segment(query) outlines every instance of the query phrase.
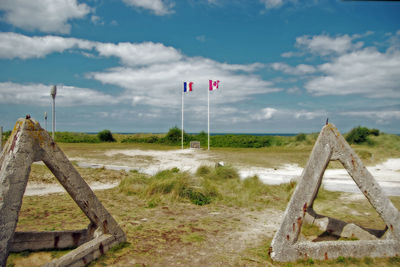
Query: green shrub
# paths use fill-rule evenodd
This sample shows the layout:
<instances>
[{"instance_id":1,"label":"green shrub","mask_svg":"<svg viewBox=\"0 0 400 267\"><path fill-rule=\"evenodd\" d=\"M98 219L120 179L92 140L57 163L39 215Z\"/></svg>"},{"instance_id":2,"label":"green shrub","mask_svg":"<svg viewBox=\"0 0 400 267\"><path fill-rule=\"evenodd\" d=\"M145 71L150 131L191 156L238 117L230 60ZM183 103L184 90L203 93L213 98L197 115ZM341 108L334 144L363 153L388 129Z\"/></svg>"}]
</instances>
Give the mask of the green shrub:
<instances>
[{"instance_id":1,"label":"green shrub","mask_svg":"<svg viewBox=\"0 0 400 267\"><path fill-rule=\"evenodd\" d=\"M306 134L302 133L300 133L296 135L295 140L298 142L305 141L306 139Z\"/></svg>"},{"instance_id":2,"label":"green shrub","mask_svg":"<svg viewBox=\"0 0 400 267\"><path fill-rule=\"evenodd\" d=\"M175 168L170 170L165 170L158 173L152 178L146 190L146 193L148 196L160 194L163 195L170 195L171 199L187 199L191 202L196 205L205 205L211 203L212 199L213 198L218 195L216 188L209 185L204 180L200 180L196 179L188 173L184 172L183 173L179 172L179 169Z\"/></svg>"},{"instance_id":3,"label":"green shrub","mask_svg":"<svg viewBox=\"0 0 400 267\"><path fill-rule=\"evenodd\" d=\"M97 134L98 139L103 142L114 142L116 141L112 135L111 131L106 129L102 131Z\"/></svg>"},{"instance_id":4,"label":"green shrub","mask_svg":"<svg viewBox=\"0 0 400 267\"><path fill-rule=\"evenodd\" d=\"M149 182L149 177L143 174L136 172L131 171L128 176L121 181L118 187L119 191L127 195L134 195L143 193L144 190Z\"/></svg>"},{"instance_id":5,"label":"green shrub","mask_svg":"<svg viewBox=\"0 0 400 267\"><path fill-rule=\"evenodd\" d=\"M337 263L345 263L346 261L346 260L343 256L339 256L336 260Z\"/></svg>"},{"instance_id":6,"label":"green shrub","mask_svg":"<svg viewBox=\"0 0 400 267\"><path fill-rule=\"evenodd\" d=\"M379 136L380 134L380 133L379 129L369 129L369 131L370 135Z\"/></svg>"},{"instance_id":7,"label":"green shrub","mask_svg":"<svg viewBox=\"0 0 400 267\"><path fill-rule=\"evenodd\" d=\"M174 168L167 170L160 171L154 175L154 179L166 179L172 177L177 173L179 173L179 168L174 167Z\"/></svg>"},{"instance_id":8,"label":"green shrub","mask_svg":"<svg viewBox=\"0 0 400 267\"><path fill-rule=\"evenodd\" d=\"M238 135L229 134L225 135L216 135L210 137L210 145L213 147L222 147L245 148L257 148L286 145L292 142L293 139L288 137L274 136ZM156 143L177 146L181 144L181 129L175 126L169 130L167 134L163 137L153 136L149 136L143 137L139 136L132 136L124 138L121 142L124 143ZM198 134L188 134L184 132L184 145L187 146L192 141L199 141L205 148L208 144L208 135L203 130Z\"/></svg>"},{"instance_id":9,"label":"green shrub","mask_svg":"<svg viewBox=\"0 0 400 267\"><path fill-rule=\"evenodd\" d=\"M197 205L205 205L211 203L211 196L207 195L202 192L200 187L184 187L180 192L180 197L187 198L194 204Z\"/></svg>"},{"instance_id":10,"label":"green shrub","mask_svg":"<svg viewBox=\"0 0 400 267\"><path fill-rule=\"evenodd\" d=\"M3 146L4 146L8 139L11 134L11 131L10 130L8 131L3 132L2 140Z\"/></svg>"},{"instance_id":11,"label":"green shrub","mask_svg":"<svg viewBox=\"0 0 400 267\"><path fill-rule=\"evenodd\" d=\"M161 171L154 176L150 176L132 171L121 182L118 189L122 193L126 195L136 195L144 198L147 202L148 209L166 201L188 201L196 205L206 205L213 202L217 202L244 207L251 207L255 209L265 209L265 207L273 207L283 211L286 207L289 200L296 186L295 182L277 185L266 185L256 176L250 177L242 180L235 169L231 166L215 167L200 166L195 175L185 172L180 172L178 168Z\"/></svg>"},{"instance_id":12,"label":"green shrub","mask_svg":"<svg viewBox=\"0 0 400 267\"><path fill-rule=\"evenodd\" d=\"M160 138L158 136L152 135L151 136L141 137L137 136L133 136L127 137L121 140L121 143L158 143L160 142Z\"/></svg>"},{"instance_id":13,"label":"green shrub","mask_svg":"<svg viewBox=\"0 0 400 267\"><path fill-rule=\"evenodd\" d=\"M196 174L197 176L204 177L210 174L212 170L211 171L211 167L203 165L201 166L197 169Z\"/></svg>"},{"instance_id":14,"label":"green shrub","mask_svg":"<svg viewBox=\"0 0 400 267\"><path fill-rule=\"evenodd\" d=\"M156 136L152 136L145 138L145 142L148 143L157 143L159 140L160 139Z\"/></svg>"},{"instance_id":15,"label":"green shrub","mask_svg":"<svg viewBox=\"0 0 400 267\"><path fill-rule=\"evenodd\" d=\"M160 179L156 179L158 180L153 179L149 185L146 191L147 195L164 194L168 194L172 192L175 186L176 187L182 187L183 185L181 184L177 185L178 181L173 176L172 178ZM179 179L180 181L178 182L182 183L186 182L185 179Z\"/></svg>"},{"instance_id":16,"label":"green shrub","mask_svg":"<svg viewBox=\"0 0 400 267\"><path fill-rule=\"evenodd\" d=\"M239 175L236 169L231 166L227 165L229 166L223 166L215 168L215 173L214 177L218 179L226 180L227 179L238 179L239 177Z\"/></svg>"},{"instance_id":17,"label":"green shrub","mask_svg":"<svg viewBox=\"0 0 400 267\"><path fill-rule=\"evenodd\" d=\"M84 133L62 132L56 132L55 135L55 141L61 143L98 143L100 142L98 138L94 135L92 135Z\"/></svg>"},{"instance_id":18,"label":"green shrub","mask_svg":"<svg viewBox=\"0 0 400 267\"><path fill-rule=\"evenodd\" d=\"M358 144L365 143L368 139L368 135L370 134L370 130L368 128L359 126L354 128L347 134L346 139L346 141L350 144Z\"/></svg>"},{"instance_id":19,"label":"green shrub","mask_svg":"<svg viewBox=\"0 0 400 267\"><path fill-rule=\"evenodd\" d=\"M227 147L248 148L256 148L267 147L271 146L273 138L275 137L269 136L262 136L242 135L216 135L218 136L214 136L210 137L210 145L214 147Z\"/></svg>"},{"instance_id":20,"label":"green shrub","mask_svg":"<svg viewBox=\"0 0 400 267\"><path fill-rule=\"evenodd\" d=\"M400 257L398 256L396 257L390 257L389 259L389 263L391 264L400 266Z\"/></svg>"},{"instance_id":21,"label":"green shrub","mask_svg":"<svg viewBox=\"0 0 400 267\"><path fill-rule=\"evenodd\" d=\"M170 128L168 132L164 139L167 143L173 144L177 144L177 143L181 142L182 132L179 128L175 126L176 127Z\"/></svg>"},{"instance_id":22,"label":"green shrub","mask_svg":"<svg viewBox=\"0 0 400 267\"><path fill-rule=\"evenodd\" d=\"M119 185L119 191L127 195L141 195L146 198L150 199L147 206L149 208L155 207L162 200L160 199L166 197L172 200L181 200L185 199L196 205L205 205L211 203L213 199L219 196L218 189L206 179L196 177L191 175L187 172L180 172L178 168L173 168L173 169L161 171L153 176L149 176L135 172L130 172L128 177L124 178Z\"/></svg>"}]
</instances>

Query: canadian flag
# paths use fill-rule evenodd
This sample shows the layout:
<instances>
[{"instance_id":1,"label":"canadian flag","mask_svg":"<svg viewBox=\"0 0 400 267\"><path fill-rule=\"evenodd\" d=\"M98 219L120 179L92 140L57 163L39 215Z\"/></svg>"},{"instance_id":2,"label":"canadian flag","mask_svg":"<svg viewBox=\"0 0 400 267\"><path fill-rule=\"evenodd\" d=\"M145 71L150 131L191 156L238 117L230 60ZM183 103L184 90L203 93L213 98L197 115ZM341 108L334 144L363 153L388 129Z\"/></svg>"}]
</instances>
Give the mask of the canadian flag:
<instances>
[{"instance_id":1,"label":"canadian flag","mask_svg":"<svg viewBox=\"0 0 400 267\"><path fill-rule=\"evenodd\" d=\"M219 82L221 81L217 80L215 81L209 80L209 90L211 91L215 89L218 89L219 87Z\"/></svg>"}]
</instances>

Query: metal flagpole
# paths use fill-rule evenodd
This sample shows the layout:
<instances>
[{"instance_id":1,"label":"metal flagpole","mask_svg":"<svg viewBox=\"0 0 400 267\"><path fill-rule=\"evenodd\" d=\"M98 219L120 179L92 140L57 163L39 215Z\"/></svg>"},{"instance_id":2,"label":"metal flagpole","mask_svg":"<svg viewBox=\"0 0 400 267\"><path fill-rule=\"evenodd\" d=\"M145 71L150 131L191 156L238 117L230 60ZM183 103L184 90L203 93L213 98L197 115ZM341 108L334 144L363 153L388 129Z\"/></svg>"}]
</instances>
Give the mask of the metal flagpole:
<instances>
[{"instance_id":1,"label":"metal flagpole","mask_svg":"<svg viewBox=\"0 0 400 267\"><path fill-rule=\"evenodd\" d=\"M181 136L181 147L183 151L183 140L184 136L183 132L184 126L184 93L182 89L182 125L181 129L182 127Z\"/></svg>"},{"instance_id":2,"label":"metal flagpole","mask_svg":"<svg viewBox=\"0 0 400 267\"><path fill-rule=\"evenodd\" d=\"M210 89L208 89L208 150L210 150Z\"/></svg>"}]
</instances>

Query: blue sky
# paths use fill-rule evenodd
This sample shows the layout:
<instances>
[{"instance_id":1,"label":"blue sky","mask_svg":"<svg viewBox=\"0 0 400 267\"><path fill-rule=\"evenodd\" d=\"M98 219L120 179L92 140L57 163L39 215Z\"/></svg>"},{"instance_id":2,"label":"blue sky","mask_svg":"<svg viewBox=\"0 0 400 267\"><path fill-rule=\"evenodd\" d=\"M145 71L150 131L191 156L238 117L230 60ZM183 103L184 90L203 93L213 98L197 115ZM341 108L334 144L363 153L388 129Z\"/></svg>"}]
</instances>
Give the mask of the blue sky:
<instances>
[{"instance_id":1,"label":"blue sky","mask_svg":"<svg viewBox=\"0 0 400 267\"><path fill-rule=\"evenodd\" d=\"M183 81L194 81L194 91L185 95L185 132L197 132L207 129L207 87L209 79L220 79L220 89L211 93L211 132L254 132L283 133L318 132L328 117L343 133L358 125L381 129L389 133L400 133L400 3L379 1L277 0L96 0L87 1L67 0L1 0L0 6L0 124L6 129L11 129L18 118L30 114L44 126L44 112L51 113L50 87L55 83L59 86L56 100L57 130L91 132L109 129L114 132L164 132L176 125L181 126L181 95Z\"/></svg>"}]
</instances>

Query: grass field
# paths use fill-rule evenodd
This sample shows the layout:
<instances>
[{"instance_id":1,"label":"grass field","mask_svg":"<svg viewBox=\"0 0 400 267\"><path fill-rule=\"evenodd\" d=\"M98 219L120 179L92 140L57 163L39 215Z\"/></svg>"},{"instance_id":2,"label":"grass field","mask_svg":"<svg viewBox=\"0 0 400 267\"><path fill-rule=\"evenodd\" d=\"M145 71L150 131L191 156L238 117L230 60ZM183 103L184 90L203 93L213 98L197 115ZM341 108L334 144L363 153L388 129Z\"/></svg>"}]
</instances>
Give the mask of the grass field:
<instances>
[{"instance_id":1,"label":"grass field","mask_svg":"<svg viewBox=\"0 0 400 267\"><path fill-rule=\"evenodd\" d=\"M286 163L294 163L304 168L310 154L316 138L316 135L309 135L306 140L299 142L294 141L282 146L275 146L259 148L217 148L211 147L210 155L217 160L227 162L234 166L241 165L247 165L263 167L270 167L274 168ZM98 143L94 144L90 143L58 143L69 157L81 157L101 160L105 160L104 151L112 149L125 149L162 150L167 151L169 150L180 149L180 146L173 146L158 144L136 143L124 143L117 142L113 143ZM375 145L366 144L356 145L351 145L363 161L366 166L375 165L384 161L389 158L400 158L400 136L382 134L378 136L371 137ZM336 167L340 166L333 162L332 167ZM116 140L121 138L117 134ZM294 139L296 137L285 137Z\"/></svg>"},{"instance_id":2,"label":"grass field","mask_svg":"<svg viewBox=\"0 0 400 267\"><path fill-rule=\"evenodd\" d=\"M203 166L193 175L175 169L161 172L155 176L149 176L136 172L124 172L101 169L86 169L82 175L89 181L103 176L109 176L122 181L119 187L109 190L99 191L95 193L127 234L127 242L113 249L97 260L89 266L259 266L263 265L284 266L324 265L335 266L395 266L400 264L400 257L375 259L369 258L358 259L352 258L342 258L320 261L309 259L287 264L273 262L268 255L268 249L274 233L279 225L282 214L295 187L295 183L272 186L264 185L255 177L244 180L240 180L235 169L229 166L215 169ZM17 227L18 231L28 231L80 229L86 227L89 222L67 194L52 194L45 196L25 196ZM384 228L383 222L365 199L354 199L348 194L321 190L315 204L316 210L324 214L365 226L380 229ZM38 266L69 251L50 251L30 253L32 252L12 253L6 266ZM318 230L305 226L305 232L311 238L319 234ZM32 175L40 176L43 169L40 165L32 169ZM393 203L400 209L400 197L393 197Z\"/></svg>"},{"instance_id":3,"label":"grass field","mask_svg":"<svg viewBox=\"0 0 400 267\"><path fill-rule=\"evenodd\" d=\"M400 257L374 259L366 257L361 259L349 258L341 258L322 261L307 259L287 264L273 262L268 255L268 248L275 232L279 226L283 212L295 187L295 183L273 186L262 184L257 177L241 180L233 167L242 165L266 167L278 167L286 163L294 163L302 166L306 164L316 136L309 135L302 141L294 140L282 146L273 146L261 148L212 148L210 155L215 161L224 161L229 166L215 169L205 166L200 167L195 175L175 169L161 172L153 177L133 171L129 172L101 169L88 169L76 167L87 182L99 181L103 182L120 181L120 186L113 189L95 192L96 194L127 234L127 242L113 249L97 260L91 263L91 266L301 266L309 265L345 266L400 266ZM18 231L31 231L80 229L86 227L89 222L67 194L51 194L44 196L24 196L23 203L17 228ZM384 224L366 199L354 198L351 194L325 191L321 189L314 206L319 213L371 228L384 229ZM119 163L126 161L129 157L119 154L111 158L104 155L107 150L159 150L166 151L179 149L179 146L139 143L58 143L69 158L77 158L95 162ZM370 136L373 143L352 146L366 165L374 165L390 158L400 158L400 137L385 134L378 136ZM11 253L6 266L38 266L69 251L32 252ZM33 164L29 182L54 183L55 178L44 165ZM307 238L312 239L321 234L315 227L303 226L303 233ZM392 197L395 207L400 208L400 197ZM123 138L116 135L117 141ZM336 167L334 162L329 166Z\"/></svg>"}]
</instances>

